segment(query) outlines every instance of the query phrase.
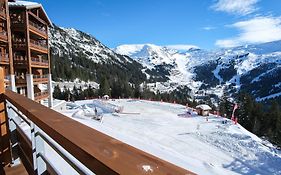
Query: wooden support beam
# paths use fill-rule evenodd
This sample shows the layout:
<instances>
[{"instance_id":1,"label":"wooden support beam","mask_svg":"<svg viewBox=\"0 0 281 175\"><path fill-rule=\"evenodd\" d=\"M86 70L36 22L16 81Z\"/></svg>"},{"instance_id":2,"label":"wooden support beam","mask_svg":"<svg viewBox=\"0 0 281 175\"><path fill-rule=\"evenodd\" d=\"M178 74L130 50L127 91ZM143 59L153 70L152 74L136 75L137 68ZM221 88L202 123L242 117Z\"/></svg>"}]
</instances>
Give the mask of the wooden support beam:
<instances>
[{"instance_id":1,"label":"wooden support beam","mask_svg":"<svg viewBox=\"0 0 281 175\"><path fill-rule=\"evenodd\" d=\"M51 73L51 63L50 50L49 40L47 36L47 40L45 41L47 41L48 51L47 57L49 62L49 68L48 66L49 72L50 75ZM48 25L46 28L47 32L49 29Z\"/></svg>"},{"instance_id":2,"label":"wooden support beam","mask_svg":"<svg viewBox=\"0 0 281 175\"><path fill-rule=\"evenodd\" d=\"M4 98L3 99L3 95L5 92L4 71L2 67L0 67L0 92L1 96L0 101L0 163L6 165L10 163L11 163L11 155L9 131L7 116Z\"/></svg>"},{"instance_id":3,"label":"wooden support beam","mask_svg":"<svg viewBox=\"0 0 281 175\"><path fill-rule=\"evenodd\" d=\"M47 23L43 20L34 14L30 11L27 12L27 13L34 17L36 19L40 22L45 25L47 25Z\"/></svg>"},{"instance_id":4,"label":"wooden support beam","mask_svg":"<svg viewBox=\"0 0 281 175\"><path fill-rule=\"evenodd\" d=\"M26 29L25 31L26 45L26 53L28 65L28 72L26 73L31 74L32 74L31 59L30 41L29 26L29 18L27 10L25 13L25 25Z\"/></svg>"}]
</instances>

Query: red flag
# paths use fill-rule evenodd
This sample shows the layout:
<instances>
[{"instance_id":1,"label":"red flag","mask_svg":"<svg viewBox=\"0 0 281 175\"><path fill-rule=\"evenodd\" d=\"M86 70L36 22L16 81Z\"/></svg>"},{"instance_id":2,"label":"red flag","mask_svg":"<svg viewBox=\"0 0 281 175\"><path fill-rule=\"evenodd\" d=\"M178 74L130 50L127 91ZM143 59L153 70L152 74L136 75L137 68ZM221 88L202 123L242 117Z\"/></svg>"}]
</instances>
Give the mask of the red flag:
<instances>
[{"instance_id":1,"label":"red flag","mask_svg":"<svg viewBox=\"0 0 281 175\"><path fill-rule=\"evenodd\" d=\"M238 122L238 118L236 116L235 121L235 126Z\"/></svg>"},{"instance_id":2,"label":"red flag","mask_svg":"<svg viewBox=\"0 0 281 175\"><path fill-rule=\"evenodd\" d=\"M235 120L235 116L234 115L235 111L238 107L237 103L236 105L235 103L233 110L231 120L235 121L233 120Z\"/></svg>"}]
</instances>

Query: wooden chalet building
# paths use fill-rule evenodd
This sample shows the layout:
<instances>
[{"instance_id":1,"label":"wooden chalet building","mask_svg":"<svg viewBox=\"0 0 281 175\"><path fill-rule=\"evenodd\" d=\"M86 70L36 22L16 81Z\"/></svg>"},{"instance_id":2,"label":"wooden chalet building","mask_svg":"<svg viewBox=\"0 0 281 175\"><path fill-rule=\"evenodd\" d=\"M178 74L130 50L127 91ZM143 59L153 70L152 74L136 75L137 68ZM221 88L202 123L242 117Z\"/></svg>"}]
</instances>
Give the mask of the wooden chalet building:
<instances>
[{"instance_id":1,"label":"wooden chalet building","mask_svg":"<svg viewBox=\"0 0 281 175\"><path fill-rule=\"evenodd\" d=\"M42 5L38 3L25 1L5 0L1 0L1 22L2 32L0 37L1 45L1 66L5 68L5 75L9 81L8 85L10 89L38 102L48 98L50 108L52 105L52 93L51 77L50 60L48 34L48 27L52 25Z\"/></svg>"}]
</instances>

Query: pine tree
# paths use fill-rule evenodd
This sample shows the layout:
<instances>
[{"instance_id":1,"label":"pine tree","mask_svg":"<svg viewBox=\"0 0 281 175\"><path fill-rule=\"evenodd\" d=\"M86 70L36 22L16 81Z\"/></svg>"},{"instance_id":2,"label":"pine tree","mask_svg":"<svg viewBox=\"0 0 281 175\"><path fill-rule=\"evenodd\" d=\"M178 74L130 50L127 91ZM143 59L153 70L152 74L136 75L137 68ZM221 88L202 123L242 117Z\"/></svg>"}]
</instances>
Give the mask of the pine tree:
<instances>
[{"instance_id":1,"label":"pine tree","mask_svg":"<svg viewBox=\"0 0 281 175\"><path fill-rule=\"evenodd\" d=\"M78 100L79 98L79 93L77 87L74 85L72 92L72 97L73 97L72 101Z\"/></svg>"},{"instance_id":2,"label":"pine tree","mask_svg":"<svg viewBox=\"0 0 281 175\"><path fill-rule=\"evenodd\" d=\"M54 88L53 96L54 98L62 100L63 98L61 90L59 86L60 85L56 85Z\"/></svg>"},{"instance_id":3,"label":"pine tree","mask_svg":"<svg viewBox=\"0 0 281 175\"><path fill-rule=\"evenodd\" d=\"M263 105L260 103L258 103L254 102L253 108L252 112L253 120L252 132L258 135L262 135L264 133L260 130L262 129L262 124L264 121L264 114L263 110L264 112Z\"/></svg>"},{"instance_id":4,"label":"pine tree","mask_svg":"<svg viewBox=\"0 0 281 175\"><path fill-rule=\"evenodd\" d=\"M110 95L110 88L109 83L106 77L104 76L103 76L100 83L99 91L99 95L101 96L106 95Z\"/></svg>"},{"instance_id":5,"label":"pine tree","mask_svg":"<svg viewBox=\"0 0 281 175\"><path fill-rule=\"evenodd\" d=\"M249 94L244 93L239 96L239 109L237 113L238 117L239 123L247 129L247 130L252 131L253 127L254 119L253 113L254 107L253 99L252 98Z\"/></svg>"},{"instance_id":6,"label":"pine tree","mask_svg":"<svg viewBox=\"0 0 281 175\"><path fill-rule=\"evenodd\" d=\"M268 124L270 128L269 134L269 138L270 137L277 142L281 143L281 122L280 124L281 113L279 105L277 102L277 101L274 100L271 105L269 114L268 115L269 119L269 123Z\"/></svg>"},{"instance_id":7,"label":"pine tree","mask_svg":"<svg viewBox=\"0 0 281 175\"><path fill-rule=\"evenodd\" d=\"M231 103L228 99L228 95L227 97L226 92L224 92L224 93L220 100L219 101L219 112L222 116L226 115L228 117L226 118L231 118L233 107L233 103Z\"/></svg>"}]
</instances>

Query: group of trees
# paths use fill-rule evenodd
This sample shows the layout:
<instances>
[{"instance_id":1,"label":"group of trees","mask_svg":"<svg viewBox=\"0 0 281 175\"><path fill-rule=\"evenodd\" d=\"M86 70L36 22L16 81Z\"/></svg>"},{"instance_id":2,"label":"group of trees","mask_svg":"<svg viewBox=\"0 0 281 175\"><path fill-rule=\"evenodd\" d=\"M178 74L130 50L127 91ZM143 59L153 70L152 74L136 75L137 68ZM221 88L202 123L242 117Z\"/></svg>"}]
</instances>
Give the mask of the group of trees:
<instances>
[{"instance_id":1,"label":"group of trees","mask_svg":"<svg viewBox=\"0 0 281 175\"><path fill-rule=\"evenodd\" d=\"M104 95L108 95L112 98L135 98L146 99L169 102L174 102L185 105L187 102L191 106L196 106L196 102L189 99L191 99L189 95L190 89L186 87L179 88L171 92L160 93L158 90L157 93L152 92L144 83L142 86L138 85L131 84L127 82L118 81L110 82L105 78L102 78L99 89L94 89L93 87L89 86L85 88L78 87L74 86L71 90L65 86L61 89L58 85L54 87L54 91L53 94L54 98L69 101L81 100L95 98L99 98Z\"/></svg>"},{"instance_id":2,"label":"group of trees","mask_svg":"<svg viewBox=\"0 0 281 175\"><path fill-rule=\"evenodd\" d=\"M237 96L236 101L238 105L238 108L235 113L235 116L238 117L238 122L245 128L258 136L266 138L281 147L281 113L280 104L276 100L272 100L265 104L260 102L256 102L254 98L250 95L246 93L241 93ZM219 104L219 110L222 115L226 114L226 116L231 117L233 109L234 103L229 100L227 96L223 96Z\"/></svg>"}]
</instances>

